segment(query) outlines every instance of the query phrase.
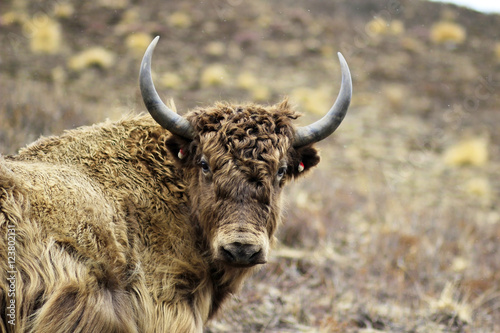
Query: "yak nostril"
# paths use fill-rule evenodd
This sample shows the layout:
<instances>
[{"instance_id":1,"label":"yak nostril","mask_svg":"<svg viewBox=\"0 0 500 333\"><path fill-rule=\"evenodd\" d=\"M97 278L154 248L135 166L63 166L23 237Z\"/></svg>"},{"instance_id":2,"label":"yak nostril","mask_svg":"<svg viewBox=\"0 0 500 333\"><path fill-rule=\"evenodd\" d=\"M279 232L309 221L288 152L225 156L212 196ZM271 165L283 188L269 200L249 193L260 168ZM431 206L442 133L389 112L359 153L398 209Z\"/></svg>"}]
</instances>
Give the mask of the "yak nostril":
<instances>
[{"instance_id":1,"label":"yak nostril","mask_svg":"<svg viewBox=\"0 0 500 333\"><path fill-rule=\"evenodd\" d=\"M255 259L259 256L261 255L262 251L260 248L258 251L252 254L249 258L250 261Z\"/></svg>"},{"instance_id":2,"label":"yak nostril","mask_svg":"<svg viewBox=\"0 0 500 333\"><path fill-rule=\"evenodd\" d=\"M263 256L262 248L258 245L248 244L243 244L238 242L234 242L220 247L220 254L223 259L227 262L231 264L248 266L266 262Z\"/></svg>"},{"instance_id":3,"label":"yak nostril","mask_svg":"<svg viewBox=\"0 0 500 333\"><path fill-rule=\"evenodd\" d=\"M231 260L229 261L233 261L237 258L235 258L232 252L223 247L221 247L221 250L225 258Z\"/></svg>"}]
</instances>

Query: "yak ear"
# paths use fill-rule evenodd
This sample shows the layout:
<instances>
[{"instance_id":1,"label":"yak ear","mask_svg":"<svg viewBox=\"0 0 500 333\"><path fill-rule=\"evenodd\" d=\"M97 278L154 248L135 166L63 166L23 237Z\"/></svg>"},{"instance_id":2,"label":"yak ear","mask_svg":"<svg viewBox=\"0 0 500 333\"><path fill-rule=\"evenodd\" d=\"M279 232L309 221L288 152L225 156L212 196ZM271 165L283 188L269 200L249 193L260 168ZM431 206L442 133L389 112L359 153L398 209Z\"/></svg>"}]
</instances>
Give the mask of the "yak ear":
<instances>
[{"instance_id":1,"label":"yak ear","mask_svg":"<svg viewBox=\"0 0 500 333\"><path fill-rule=\"evenodd\" d=\"M193 140L186 139L180 136L176 135L171 135L165 142L166 147L170 153L176 163L182 166L185 166L193 162L196 149L195 144L194 146Z\"/></svg>"},{"instance_id":2,"label":"yak ear","mask_svg":"<svg viewBox=\"0 0 500 333\"><path fill-rule=\"evenodd\" d=\"M309 170L315 166L320 162L320 158L318 150L311 145L306 146L294 149L291 160L292 162L292 170L290 170L294 178L300 177L308 173Z\"/></svg>"}]
</instances>

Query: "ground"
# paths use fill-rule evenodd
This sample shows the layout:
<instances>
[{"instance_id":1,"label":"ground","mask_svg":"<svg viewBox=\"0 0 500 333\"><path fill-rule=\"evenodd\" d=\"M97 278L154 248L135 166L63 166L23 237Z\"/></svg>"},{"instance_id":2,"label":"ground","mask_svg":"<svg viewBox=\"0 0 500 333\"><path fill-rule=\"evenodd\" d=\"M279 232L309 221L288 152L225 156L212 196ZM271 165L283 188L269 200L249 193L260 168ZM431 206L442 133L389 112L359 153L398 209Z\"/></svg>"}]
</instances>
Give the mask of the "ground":
<instances>
[{"instance_id":1,"label":"ground","mask_svg":"<svg viewBox=\"0 0 500 333\"><path fill-rule=\"evenodd\" d=\"M288 187L287 210L271 260L229 302L219 316L207 326L207 332L500 332L500 214L497 206L500 194L500 73L500 16L483 14L450 5L411 0L267 1L217 0L176 2L119 0L29 2L24 0L8 0L0 2L0 153L9 155L41 135L57 134L69 128L143 111L137 80L140 59L147 44L156 35L162 36L152 59L156 83L164 99L173 98L179 111L221 100L277 103L286 95L304 115L302 124L317 119L328 110L338 91L340 76L336 51L342 52L352 70L354 91L352 106L345 120L334 135L320 143L322 162L311 176Z\"/></svg>"}]
</instances>

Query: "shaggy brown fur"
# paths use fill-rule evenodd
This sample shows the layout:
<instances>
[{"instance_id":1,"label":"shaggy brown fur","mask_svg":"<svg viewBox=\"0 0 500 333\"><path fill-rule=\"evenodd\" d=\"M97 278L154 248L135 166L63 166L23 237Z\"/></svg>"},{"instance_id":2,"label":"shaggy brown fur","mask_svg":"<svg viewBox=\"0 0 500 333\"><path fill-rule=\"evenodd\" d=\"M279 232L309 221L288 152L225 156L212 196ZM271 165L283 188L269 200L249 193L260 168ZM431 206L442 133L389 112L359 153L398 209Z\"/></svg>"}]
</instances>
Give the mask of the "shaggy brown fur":
<instances>
[{"instance_id":1,"label":"shaggy brown fur","mask_svg":"<svg viewBox=\"0 0 500 333\"><path fill-rule=\"evenodd\" d=\"M216 313L224 299L239 288L244 278L259 264L265 262L280 218L280 198L283 184L299 175L298 166L302 161L306 170L320 162L313 147L296 149L291 146L294 132L292 121L297 117L286 101L276 106L218 104L211 108L194 110L186 116L198 133L193 142L173 136L146 115L130 117L115 123L110 122L69 131L58 137L42 138L13 156L0 158L0 323L0 332L200 332L205 322ZM259 250L249 265L231 264L226 249L233 244L253 244ZM177 156L182 148L183 158Z\"/></svg>"}]
</instances>

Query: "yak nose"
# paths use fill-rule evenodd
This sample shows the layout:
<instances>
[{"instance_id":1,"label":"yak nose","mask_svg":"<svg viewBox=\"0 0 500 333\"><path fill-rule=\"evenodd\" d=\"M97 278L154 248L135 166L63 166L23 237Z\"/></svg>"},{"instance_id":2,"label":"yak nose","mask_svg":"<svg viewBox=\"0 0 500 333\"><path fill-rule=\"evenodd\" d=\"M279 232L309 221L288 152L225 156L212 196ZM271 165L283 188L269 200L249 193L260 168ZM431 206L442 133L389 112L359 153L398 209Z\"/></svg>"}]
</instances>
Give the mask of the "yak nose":
<instances>
[{"instance_id":1,"label":"yak nose","mask_svg":"<svg viewBox=\"0 0 500 333\"><path fill-rule=\"evenodd\" d=\"M252 266L258 264L264 264L266 261L261 246L257 245L249 244L243 244L238 242L234 242L220 247L221 257L228 263L232 265L239 266Z\"/></svg>"}]
</instances>

